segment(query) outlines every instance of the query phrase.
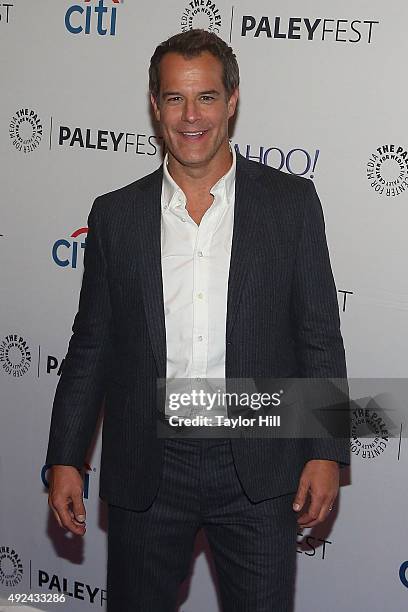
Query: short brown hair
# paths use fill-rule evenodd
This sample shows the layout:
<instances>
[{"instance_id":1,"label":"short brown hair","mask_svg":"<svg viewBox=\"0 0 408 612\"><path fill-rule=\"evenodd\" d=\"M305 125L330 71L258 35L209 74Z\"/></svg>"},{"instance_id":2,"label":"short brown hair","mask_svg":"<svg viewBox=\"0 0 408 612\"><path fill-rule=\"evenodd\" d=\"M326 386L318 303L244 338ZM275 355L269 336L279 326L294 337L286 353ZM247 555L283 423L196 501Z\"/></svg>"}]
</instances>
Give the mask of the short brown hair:
<instances>
[{"instance_id":1,"label":"short brown hair","mask_svg":"<svg viewBox=\"0 0 408 612\"><path fill-rule=\"evenodd\" d=\"M207 51L219 60L223 67L223 83L229 98L239 84L239 70L237 60L232 48L227 45L223 40L214 33L203 29L191 29L184 32L174 35L158 45L155 50L150 62L149 73L149 90L153 97L157 100L159 95L160 87L160 77L159 68L161 60L166 53L174 52L179 54L188 59L199 56L203 52Z\"/></svg>"}]
</instances>

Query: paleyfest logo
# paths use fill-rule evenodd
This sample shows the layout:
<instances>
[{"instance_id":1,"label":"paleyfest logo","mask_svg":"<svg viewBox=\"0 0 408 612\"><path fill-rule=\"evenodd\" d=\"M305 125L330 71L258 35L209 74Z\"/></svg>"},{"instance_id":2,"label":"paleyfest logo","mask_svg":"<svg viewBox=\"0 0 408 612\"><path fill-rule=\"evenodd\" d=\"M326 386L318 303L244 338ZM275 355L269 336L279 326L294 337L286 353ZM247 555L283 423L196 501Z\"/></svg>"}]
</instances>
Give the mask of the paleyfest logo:
<instances>
[{"instance_id":1,"label":"paleyfest logo","mask_svg":"<svg viewBox=\"0 0 408 612\"><path fill-rule=\"evenodd\" d=\"M9 133L12 143L18 151L25 153L29 153L38 147L41 141L43 134L43 128L41 120L35 110L27 108L23 108L18 110L12 118L9 127Z\"/></svg>"},{"instance_id":2,"label":"paleyfest logo","mask_svg":"<svg viewBox=\"0 0 408 612\"><path fill-rule=\"evenodd\" d=\"M29 346L24 338L17 334L9 334L0 341L0 366L3 371L13 377L18 378L26 374L31 365L32 359L31 351Z\"/></svg>"},{"instance_id":3,"label":"paleyfest logo","mask_svg":"<svg viewBox=\"0 0 408 612\"><path fill-rule=\"evenodd\" d=\"M221 24L221 14L215 3L211 0L191 0L183 11L181 19L181 29L183 32L195 28L202 28L217 34L220 32Z\"/></svg>"},{"instance_id":4,"label":"paleyfest logo","mask_svg":"<svg viewBox=\"0 0 408 612\"><path fill-rule=\"evenodd\" d=\"M145 155L152 156L157 155L163 144L163 137L153 134L145 134L141 133L106 130L76 127L65 125L60 125L58 131L58 137L57 142L58 146L73 148L80 148L92 150L129 153L127 152L133 152L138 155Z\"/></svg>"},{"instance_id":5,"label":"paleyfest logo","mask_svg":"<svg viewBox=\"0 0 408 612\"><path fill-rule=\"evenodd\" d=\"M331 42L338 43L372 43L379 21L370 19L346 19L294 17L266 16L242 15L241 36L243 37L296 40Z\"/></svg>"},{"instance_id":6,"label":"paleyfest logo","mask_svg":"<svg viewBox=\"0 0 408 612\"><path fill-rule=\"evenodd\" d=\"M377 194L389 197L394 197L399 195L408 189L408 150L402 146L393 144L388 144L379 147L371 155L367 164L366 173L371 186Z\"/></svg>"},{"instance_id":7,"label":"paleyfest logo","mask_svg":"<svg viewBox=\"0 0 408 612\"><path fill-rule=\"evenodd\" d=\"M0 24L4 23L6 24L10 23L9 16L9 9L15 6L11 3L5 3L3 2L0 6Z\"/></svg>"}]
</instances>

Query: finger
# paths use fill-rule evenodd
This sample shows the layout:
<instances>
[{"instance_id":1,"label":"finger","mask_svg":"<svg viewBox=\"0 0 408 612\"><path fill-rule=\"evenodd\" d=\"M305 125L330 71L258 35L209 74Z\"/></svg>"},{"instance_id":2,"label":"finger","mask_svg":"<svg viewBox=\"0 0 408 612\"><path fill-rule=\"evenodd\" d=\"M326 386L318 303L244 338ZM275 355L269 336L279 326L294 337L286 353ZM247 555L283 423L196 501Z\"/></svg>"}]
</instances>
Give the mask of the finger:
<instances>
[{"instance_id":1,"label":"finger","mask_svg":"<svg viewBox=\"0 0 408 612\"><path fill-rule=\"evenodd\" d=\"M307 481L301 479L299 483L298 489L293 503L293 510L297 511L297 512L301 510L305 504L308 491L309 485Z\"/></svg>"},{"instance_id":2,"label":"finger","mask_svg":"<svg viewBox=\"0 0 408 612\"><path fill-rule=\"evenodd\" d=\"M63 499L65 500L59 499L53 501L53 504L61 520L63 526L70 531L75 534L83 534L85 530L85 526L75 523L72 517L68 505L71 499Z\"/></svg>"},{"instance_id":3,"label":"finger","mask_svg":"<svg viewBox=\"0 0 408 612\"><path fill-rule=\"evenodd\" d=\"M325 502L322 506L321 510L319 514L318 521L320 523L327 519L328 515L329 516L333 509L334 499L330 499L330 500Z\"/></svg>"},{"instance_id":4,"label":"finger","mask_svg":"<svg viewBox=\"0 0 408 612\"><path fill-rule=\"evenodd\" d=\"M303 527L311 527L315 525L320 513L323 504L326 499L312 493L311 498L311 503L309 508L307 512L298 519L299 524Z\"/></svg>"},{"instance_id":5,"label":"finger","mask_svg":"<svg viewBox=\"0 0 408 612\"><path fill-rule=\"evenodd\" d=\"M85 507L83 501L83 496L82 491L72 496L72 503L73 517L76 522L80 524L85 523L86 517L86 512Z\"/></svg>"},{"instance_id":6,"label":"finger","mask_svg":"<svg viewBox=\"0 0 408 612\"><path fill-rule=\"evenodd\" d=\"M328 501L324 500L316 517L316 510L310 511L308 515L303 515L299 520L303 528L313 527L321 523L325 520L332 510L333 506L334 500Z\"/></svg>"},{"instance_id":7,"label":"finger","mask_svg":"<svg viewBox=\"0 0 408 612\"><path fill-rule=\"evenodd\" d=\"M86 525L85 521L78 521L73 511L69 507L68 512L69 512L72 523L76 526L84 526Z\"/></svg>"}]
</instances>

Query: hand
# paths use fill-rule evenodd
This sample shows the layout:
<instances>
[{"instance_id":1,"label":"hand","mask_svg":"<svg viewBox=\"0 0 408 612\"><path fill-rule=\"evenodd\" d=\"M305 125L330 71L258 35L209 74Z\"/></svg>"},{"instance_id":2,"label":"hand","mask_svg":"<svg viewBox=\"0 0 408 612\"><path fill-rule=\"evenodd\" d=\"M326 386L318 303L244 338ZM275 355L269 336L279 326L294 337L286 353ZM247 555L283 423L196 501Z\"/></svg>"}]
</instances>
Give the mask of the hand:
<instances>
[{"instance_id":1,"label":"hand","mask_svg":"<svg viewBox=\"0 0 408 612\"><path fill-rule=\"evenodd\" d=\"M65 528L73 533L77 535L84 535L86 528L85 523L86 513L83 501L83 480L76 467L64 465L54 465L50 467L49 490L48 503L54 514L61 528ZM72 509L69 505L72 504Z\"/></svg>"},{"instance_id":2,"label":"hand","mask_svg":"<svg viewBox=\"0 0 408 612\"><path fill-rule=\"evenodd\" d=\"M297 522L302 528L311 527L323 522L328 515L338 494L339 486L339 465L336 461L328 460L319 460L315 459L307 462L304 467L301 475L297 492L293 505L295 511L300 512L305 504L308 492L310 493L311 501L308 511L300 515Z\"/></svg>"}]
</instances>

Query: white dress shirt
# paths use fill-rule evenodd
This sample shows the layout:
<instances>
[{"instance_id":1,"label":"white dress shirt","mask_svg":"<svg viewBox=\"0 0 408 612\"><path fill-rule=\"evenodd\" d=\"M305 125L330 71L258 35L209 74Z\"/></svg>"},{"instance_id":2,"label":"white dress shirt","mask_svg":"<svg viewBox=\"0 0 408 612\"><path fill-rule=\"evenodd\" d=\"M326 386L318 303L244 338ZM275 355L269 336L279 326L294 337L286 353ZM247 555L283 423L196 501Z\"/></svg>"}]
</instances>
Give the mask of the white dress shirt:
<instances>
[{"instance_id":1,"label":"white dress shirt","mask_svg":"<svg viewBox=\"0 0 408 612\"><path fill-rule=\"evenodd\" d=\"M166 377L172 384L172 392L177 386L177 379L185 379L179 382L185 385L187 379L197 383L205 382L209 379L225 379L225 346L227 295L234 215L236 158L234 147L231 147L233 161L230 169L210 190L214 200L203 216L198 226L186 209L186 196L171 176L167 167L167 154L163 165L161 233L161 254L167 353ZM193 411L187 410L186 414L191 416Z\"/></svg>"}]
</instances>

